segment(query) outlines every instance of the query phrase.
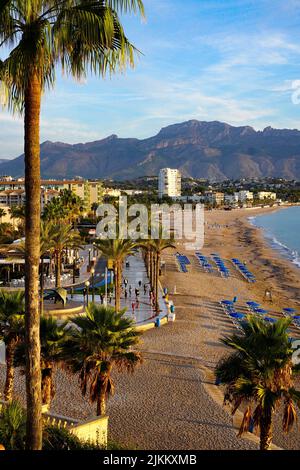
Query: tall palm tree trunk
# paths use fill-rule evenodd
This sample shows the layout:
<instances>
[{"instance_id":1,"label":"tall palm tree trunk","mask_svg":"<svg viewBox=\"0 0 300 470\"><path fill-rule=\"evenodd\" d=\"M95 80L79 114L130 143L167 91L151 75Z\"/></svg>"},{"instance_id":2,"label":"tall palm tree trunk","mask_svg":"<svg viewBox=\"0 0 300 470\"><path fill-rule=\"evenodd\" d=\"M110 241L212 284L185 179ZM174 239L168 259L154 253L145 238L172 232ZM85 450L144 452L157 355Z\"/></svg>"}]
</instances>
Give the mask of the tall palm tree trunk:
<instances>
[{"instance_id":1,"label":"tall palm tree trunk","mask_svg":"<svg viewBox=\"0 0 300 470\"><path fill-rule=\"evenodd\" d=\"M146 261L147 271L148 278L150 279L150 251L148 248L146 252L146 258L145 256Z\"/></svg>"},{"instance_id":2,"label":"tall palm tree trunk","mask_svg":"<svg viewBox=\"0 0 300 470\"><path fill-rule=\"evenodd\" d=\"M51 403L51 399L53 384L53 372L52 368L50 364L48 364L43 368L42 373L42 380L41 384L42 390L42 401L43 405L45 404L50 405Z\"/></svg>"},{"instance_id":3,"label":"tall palm tree trunk","mask_svg":"<svg viewBox=\"0 0 300 470\"><path fill-rule=\"evenodd\" d=\"M39 290L38 282L39 276L40 244L40 151L39 132L40 120L41 86L37 74L33 73L25 92L25 116L24 120L25 134L25 189L26 193L25 220L25 330L26 352L26 382L27 416L26 449L39 450L42 446L41 386L40 353L40 341Z\"/></svg>"},{"instance_id":4,"label":"tall palm tree trunk","mask_svg":"<svg viewBox=\"0 0 300 470\"><path fill-rule=\"evenodd\" d=\"M150 283L152 288L154 289L154 259L152 250L150 250Z\"/></svg>"},{"instance_id":5,"label":"tall palm tree trunk","mask_svg":"<svg viewBox=\"0 0 300 470\"><path fill-rule=\"evenodd\" d=\"M115 279L115 306L116 312L119 312L120 310L121 289L122 275L122 262L118 261L117 263L117 267Z\"/></svg>"},{"instance_id":6,"label":"tall palm tree trunk","mask_svg":"<svg viewBox=\"0 0 300 470\"><path fill-rule=\"evenodd\" d=\"M269 450L272 442L272 417L270 416L263 416L260 420L260 450Z\"/></svg>"},{"instance_id":7,"label":"tall palm tree trunk","mask_svg":"<svg viewBox=\"0 0 300 470\"><path fill-rule=\"evenodd\" d=\"M14 354L15 346L14 341L9 341L6 345L6 376L4 390L4 400L7 401L11 401L12 399L13 390L14 374Z\"/></svg>"},{"instance_id":8,"label":"tall palm tree trunk","mask_svg":"<svg viewBox=\"0 0 300 470\"><path fill-rule=\"evenodd\" d=\"M102 416L106 415L106 386L101 386L100 392L97 399L97 412L96 410L97 416Z\"/></svg>"},{"instance_id":9,"label":"tall palm tree trunk","mask_svg":"<svg viewBox=\"0 0 300 470\"><path fill-rule=\"evenodd\" d=\"M44 302L43 298L44 294L44 258L42 255L41 259L41 263L40 270L41 270L40 275L40 315L43 315L43 310Z\"/></svg>"},{"instance_id":10,"label":"tall palm tree trunk","mask_svg":"<svg viewBox=\"0 0 300 470\"><path fill-rule=\"evenodd\" d=\"M156 310L158 313L159 309L158 295L159 289L158 285L159 281L159 275L160 259L160 255L158 252L156 255L156 260L155 265L156 263L155 276L155 300Z\"/></svg>"},{"instance_id":11,"label":"tall palm tree trunk","mask_svg":"<svg viewBox=\"0 0 300 470\"><path fill-rule=\"evenodd\" d=\"M55 273L55 277L56 283L55 281L56 287L56 288L60 288L61 286L61 253L59 252L57 252L56 256Z\"/></svg>"}]
</instances>

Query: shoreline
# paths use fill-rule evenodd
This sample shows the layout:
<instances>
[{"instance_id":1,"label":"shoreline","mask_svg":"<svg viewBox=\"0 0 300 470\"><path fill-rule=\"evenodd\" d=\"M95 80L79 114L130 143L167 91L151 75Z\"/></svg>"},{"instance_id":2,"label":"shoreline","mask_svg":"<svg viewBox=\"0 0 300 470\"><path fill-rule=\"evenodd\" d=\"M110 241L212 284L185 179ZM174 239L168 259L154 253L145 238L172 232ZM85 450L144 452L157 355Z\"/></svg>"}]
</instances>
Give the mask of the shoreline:
<instances>
[{"instance_id":1,"label":"shoreline","mask_svg":"<svg viewBox=\"0 0 300 470\"><path fill-rule=\"evenodd\" d=\"M293 254L293 249L287 245L286 245L279 239L268 229L259 225L259 219L261 214L257 214L257 216L252 217L248 217L248 220L252 226L259 229L262 233L264 239L269 247L277 253L280 258L291 263L295 267L300 270L300 262L294 262L292 252ZM288 209L294 207L299 207L299 205L293 205L286 207L282 207L282 209Z\"/></svg>"},{"instance_id":2,"label":"shoreline","mask_svg":"<svg viewBox=\"0 0 300 470\"><path fill-rule=\"evenodd\" d=\"M207 216L207 220L209 224L218 223L222 226L230 225L222 229L222 235L226 242L223 249L218 248L220 253L230 258L236 256L240 253L247 263L250 270L252 268L259 282L263 282L276 293L277 300L280 304L288 302L293 302L300 306L300 297L299 268L291 260L286 257L277 249L273 247L265 235L263 228L257 226L248 218L271 213L282 209L286 209L294 206L280 206L274 207L252 209L251 213L246 209L237 210L236 213L231 212L225 215L222 210L216 210ZM218 235L209 229L207 236L212 237L208 245L213 248L213 244L218 244Z\"/></svg>"}]
</instances>

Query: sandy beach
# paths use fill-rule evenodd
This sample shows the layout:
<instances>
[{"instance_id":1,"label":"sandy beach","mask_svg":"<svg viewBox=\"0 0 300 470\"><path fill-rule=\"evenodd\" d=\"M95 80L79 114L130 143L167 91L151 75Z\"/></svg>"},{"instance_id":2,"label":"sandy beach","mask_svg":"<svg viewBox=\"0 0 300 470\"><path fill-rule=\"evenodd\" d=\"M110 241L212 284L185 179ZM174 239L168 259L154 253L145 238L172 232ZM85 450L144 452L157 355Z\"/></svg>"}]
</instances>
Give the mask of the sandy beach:
<instances>
[{"instance_id":1,"label":"sandy beach","mask_svg":"<svg viewBox=\"0 0 300 470\"><path fill-rule=\"evenodd\" d=\"M269 310L271 315L280 318L282 306L299 307L299 270L268 247L261 232L249 223L247 217L273 209L257 209L259 210L209 211L206 215L204 255L217 252L229 263L230 258L237 257L244 261L257 278L256 284L248 284L232 267L230 279L224 279L216 271L207 274L201 269L193 252L187 252L179 243L177 250L188 255L191 262L187 273L179 272L172 249L162 255L166 263L166 269L161 278L161 284L172 293L176 285L176 294L170 296L176 307L176 322L151 330L143 335L141 348L144 356L144 362L133 375L115 373L116 391L108 406L110 437L122 443L142 449L250 449L258 449L258 441L253 435L237 438L236 424L228 410L223 408L221 388L215 386L212 371L221 356L228 352L218 339L235 331L235 327L220 308L219 301L223 298L237 297L237 304L243 306L248 299L256 300ZM59 370L56 376L57 393L51 411L76 418L85 418L94 414L94 408L81 396L76 378L67 375ZM284 435L280 428L281 417L278 413L274 431L274 444L285 449L300 449L300 429L298 424L289 435ZM17 374L16 391L20 397L24 396L23 378ZM264 302L265 289L272 289L273 303ZM4 368L0 367L0 385L2 390ZM299 330L292 328L293 336L300 337Z\"/></svg>"}]
</instances>

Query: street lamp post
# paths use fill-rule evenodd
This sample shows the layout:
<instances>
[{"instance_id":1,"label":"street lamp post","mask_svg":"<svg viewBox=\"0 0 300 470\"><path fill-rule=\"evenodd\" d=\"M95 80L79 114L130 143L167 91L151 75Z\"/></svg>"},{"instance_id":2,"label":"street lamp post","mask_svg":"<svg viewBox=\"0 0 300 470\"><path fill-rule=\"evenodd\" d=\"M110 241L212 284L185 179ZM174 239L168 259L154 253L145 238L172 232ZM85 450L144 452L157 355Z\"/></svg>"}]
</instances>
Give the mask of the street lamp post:
<instances>
[{"instance_id":1,"label":"street lamp post","mask_svg":"<svg viewBox=\"0 0 300 470\"><path fill-rule=\"evenodd\" d=\"M87 299L86 301L88 307L89 301L89 289L90 283L88 280L85 282L86 290L86 295Z\"/></svg>"},{"instance_id":2,"label":"street lamp post","mask_svg":"<svg viewBox=\"0 0 300 470\"><path fill-rule=\"evenodd\" d=\"M95 268L93 268L95 267L91 268L92 282L92 302L94 303L95 296L94 295L94 280Z\"/></svg>"}]
</instances>

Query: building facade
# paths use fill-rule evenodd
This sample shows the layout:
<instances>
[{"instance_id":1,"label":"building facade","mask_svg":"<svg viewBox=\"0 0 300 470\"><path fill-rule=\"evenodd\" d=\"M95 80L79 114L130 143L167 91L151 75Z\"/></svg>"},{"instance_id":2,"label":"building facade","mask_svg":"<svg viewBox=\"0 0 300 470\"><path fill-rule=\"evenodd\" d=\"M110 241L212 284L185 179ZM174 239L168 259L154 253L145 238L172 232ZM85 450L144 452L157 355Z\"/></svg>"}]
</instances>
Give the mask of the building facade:
<instances>
[{"instance_id":1,"label":"building facade","mask_svg":"<svg viewBox=\"0 0 300 470\"><path fill-rule=\"evenodd\" d=\"M238 202L244 203L249 201L253 201L254 195L253 197L253 192L251 192L247 190L242 190L240 191L235 193L235 195L238 199Z\"/></svg>"},{"instance_id":2,"label":"building facade","mask_svg":"<svg viewBox=\"0 0 300 470\"><path fill-rule=\"evenodd\" d=\"M92 203L101 203L102 201L104 189L101 181L77 180L41 180L41 206L42 210L47 203L54 197L58 197L61 190L70 190L83 200L83 209L90 212ZM0 180L0 206L6 206L10 207L14 205L23 205L25 202L25 187L24 180Z\"/></svg>"},{"instance_id":3,"label":"building facade","mask_svg":"<svg viewBox=\"0 0 300 470\"><path fill-rule=\"evenodd\" d=\"M269 199L270 200L276 200L277 196L275 192L261 191L259 191L258 194L258 199L261 200Z\"/></svg>"},{"instance_id":4,"label":"building facade","mask_svg":"<svg viewBox=\"0 0 300 470\"><path fill-rule=\"evenodd\" d=\"M158 194L160 199L164 196L173 197L177 197L181 196L181 175L179 171L180 170L168 168L160 169L158 180Z\"/></svg>"}]
</instances>

